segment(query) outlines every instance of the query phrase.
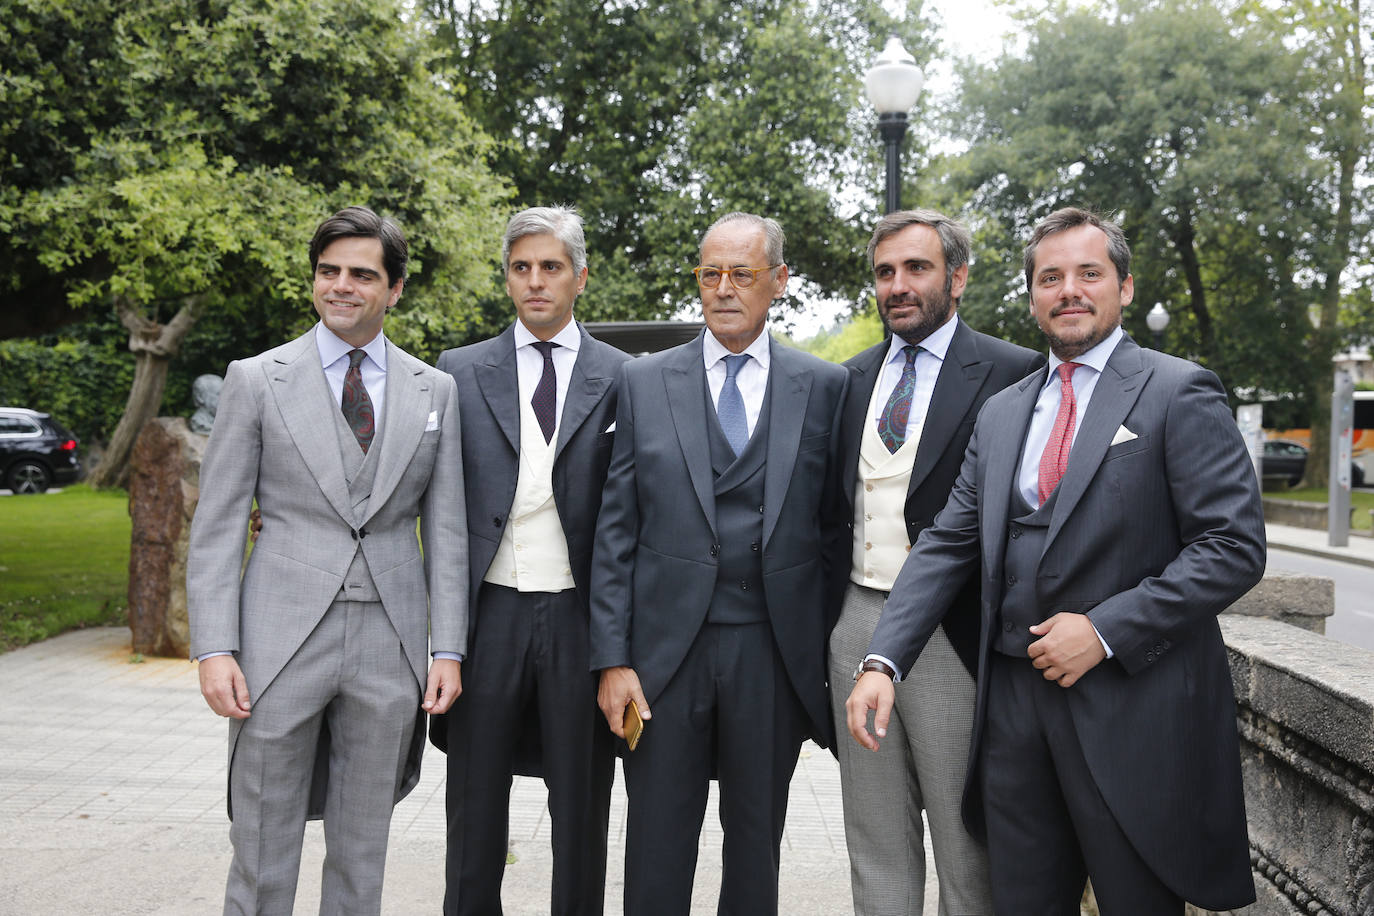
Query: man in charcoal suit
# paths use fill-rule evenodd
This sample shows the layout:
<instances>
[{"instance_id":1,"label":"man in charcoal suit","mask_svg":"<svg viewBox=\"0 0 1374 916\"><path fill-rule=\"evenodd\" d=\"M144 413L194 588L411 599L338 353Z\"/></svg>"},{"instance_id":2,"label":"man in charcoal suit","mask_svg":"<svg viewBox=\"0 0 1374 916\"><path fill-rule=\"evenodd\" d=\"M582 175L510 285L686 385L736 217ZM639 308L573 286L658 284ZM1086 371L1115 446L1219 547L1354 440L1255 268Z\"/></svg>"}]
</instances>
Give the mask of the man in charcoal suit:
<instances>
[{"instance_id":1,"label":"man in charcoal suit","mask_svg":"<svg viewBox=\"0 0 1374 916\"><path fill-rule=\"evenodd\" d=\"M512 771L522 769L523 748L533 741L549 794L554 856L551 914L600 914L603 910L609 795L614 773L614 744L596 705L596 677L589 672L588 607L592 542L614 436L617 371L628 355L591 337L573 318L574 302L587 283L586 247L580 217L568 208L525 209L510 218L503 241L503 268L518 318L496 338L442 353L437 366L454 377L463 404L462 435L468 518L470 588L473 599L464 695L446 715L432 720L432 738L448 753L446 915L498 913L508 841L508 810Z\"/></svg>"},{"instance_id":2,"label":"man in charcoal suit","mask_svg":"<svg viewBox=\"0 0 1374 916\"><path fill-rule=\"evenodd\" d=\"M229 366L202 470L200 498L191 534L188 571L192 655L200 660L201 690L212 709L229 719L229 804L233 853L224 912L287 914L292 912L306 816L323 816L326 845L320 913L379 913L389 824L394 803L415 785L423 743L423 713L445 711L461 689L458 655L466 650L467 576L458 404L452 379L398 349L381 333L385 314L400 300L408 250L399 226L363 207L347 207L320 224L309 247L318 325L294 341ZM242 576L246 520L256 498L264 527Z\"/></svg>"},{"instance_id":3,"label":"man in charcoal suit","mask_svg":"<svg viewBox=\"0 0 1374 916\"><path fill-rule=\"evenodd\" d=\"M600 705L613 732L623 737L626 704L634 701L647 721L641 742L624 760L629 803L624 902L627 916L675 916L689 911L699 837L711 777L718 777L724 840L720 913L777 913L778 863L790 780L802 741L809 735L826 744L834 736L825 683L826 610L823 518L832 508L834 433L845 389L845 370L774 342L764 331L769 307L787 288L782 229L775 221L744 213L723 215L703 236L697 273L707 330L684 345L622 366L615 444L597 532L592 581L592 668L600 671Z\"/></svg>"},{"instance_id":4,"label":"man in charcoal suit","mask_svg":"<svg viewBox=\"0 0 1374 916\"><path fill-rule=\"evenodd\" d=\"M969 829L986 830L996 912L1074 913L1087 876L1103 913L1182 913L1184 900L1211 910L1232 910L1256 899L1250 874L1231 679L1216 615L1259 580L1265 566L1265 538L1257 482L1218 378L1193 363L1141 348L1121 331L1121 311L1133 298L1129 248L1119 227L1085 211L1066 207L1037 225L1024 255L1031 310L1050 342L1050 366L991 398L980 413L956 486L935 525L923 532L894 584L848 706L848 726L855 739L872 750L886 733L896 673L909 670L965 579L981 574L980 670L964 810Z\"/></svg>"}]
</instances>

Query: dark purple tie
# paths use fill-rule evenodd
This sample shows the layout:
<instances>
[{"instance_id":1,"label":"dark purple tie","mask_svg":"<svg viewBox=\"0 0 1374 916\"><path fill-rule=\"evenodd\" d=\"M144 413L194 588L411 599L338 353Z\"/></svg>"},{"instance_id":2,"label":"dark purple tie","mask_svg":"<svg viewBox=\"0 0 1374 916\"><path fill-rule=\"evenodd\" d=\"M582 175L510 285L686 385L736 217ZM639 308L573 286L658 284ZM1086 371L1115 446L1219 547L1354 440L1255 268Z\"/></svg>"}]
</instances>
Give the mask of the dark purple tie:
<instances>
[{"instance_id":1,"label":"dark purple tie","mask_svg":"<svg viewBox=\"0 0 1374 916\"><path fill-rule=\"evenodd\" d=\"M341 408L344 417L365 454L368 450L375 434L375 419L373 405L361 376L360 365L366 354L363 349L354 349L348 352L350 363L344 381Z\"/></svg>"},{"instance_id":2,"label":"dark purple tie","mask_svg":"<svg viewBox=\"0 0 1374 916\"><path fill-rule=\"evenodd\" d=\"M556 427L556 378L552 355L553 348L560 345L550 341L536 341L531 345L543 355L543 370L531 400L531 405L547 444L552 440Z\"/></svg>"}]
</instances>

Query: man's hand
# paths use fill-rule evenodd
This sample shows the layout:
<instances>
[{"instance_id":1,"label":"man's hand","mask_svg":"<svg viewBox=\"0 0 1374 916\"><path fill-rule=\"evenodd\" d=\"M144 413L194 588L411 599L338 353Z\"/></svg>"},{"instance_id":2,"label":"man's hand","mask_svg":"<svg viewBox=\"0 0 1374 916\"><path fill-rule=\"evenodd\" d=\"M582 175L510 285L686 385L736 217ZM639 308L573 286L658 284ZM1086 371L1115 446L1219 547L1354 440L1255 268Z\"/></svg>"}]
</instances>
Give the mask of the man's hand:
<instances>
[{"instance_id":1,"label":"man's hand","mask_svg":"<svg viewBox=\"0 0 1374 916\"><path fill-rule=\"evenodd\" d=\"M1041 637L1029 645L1028 654L1036 668L1040 669L1047 680L1055 681L1062 687L1068 688L1107 656L1096 631L1088 617L1083 614L1061 612L1044 621L1029 628L1032 634Z\"/></svg>"},{"instance_id":2,"label":"man's hand","mask_svg":"<svg viewBox=\"0 0 1374 916\"><path fill-rule=\"evenodd\" d=\"M847 722L850 733L861 746L877 752L879 747L878 738L885 737L895 698L895 689L892 679L879 670L862 673L846 702ZM874 733L870 734L867 727L869 710L874 710Z\"/></svg>"},{"instance_id":3,"label":"man's hand","mask_svg":"<svg viewBox=\"0 0 1374 916\"><path fill-rule=\"evenodd\" d=\"M250 514L250 541L255 543L261 532L263 526L260 509L254 508Z\"/></svg>"},{"instance_id":4,"label":"man's hand","mask_svg":"<svg viewBox=\"0 0 1374 916\"><path fill-rule=\"evenodd\" d=\"M603 669L601 673L598 695L598 703L607 721L611 731L618 737L625 738L624 723L624 712L631 699L636 703L642 719L648 721L652 716L643 692L639 679L633 668L622 666Z\"/></svg>"},{"instance_id":5,"label":"man's hand","mask_svg":"<svg viewBox=\"0 0 1374 916\"><path fill-rule=\"evenodd\" d=\"M249 718L251 705L244 676L235 658L231 655L219 655L206 658L199 663L199 677L202 694L210 708L219 715L239 719Z\"/></svg>"},{"instance_id":6,"label":"man's hand","mask_svg":"<svg viewBox=\"0 0 1374 916\"><path fill-rule=\"evenodd\" d=\"M430 666L427 681L427 686L422 706L426 712L435 715L447 712L456 698L461 694L461 663L455 659L433 659Z\"/></svg>"}]
</instances>

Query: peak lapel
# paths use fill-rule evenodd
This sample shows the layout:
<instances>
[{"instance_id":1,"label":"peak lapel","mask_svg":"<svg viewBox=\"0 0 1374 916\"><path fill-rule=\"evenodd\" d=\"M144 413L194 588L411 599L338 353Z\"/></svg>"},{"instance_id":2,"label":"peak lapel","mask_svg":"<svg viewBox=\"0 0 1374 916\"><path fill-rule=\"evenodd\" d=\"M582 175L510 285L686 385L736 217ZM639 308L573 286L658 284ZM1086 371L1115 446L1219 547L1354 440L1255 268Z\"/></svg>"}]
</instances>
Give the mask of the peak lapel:
<instances>
[{"instance_id":1,"label":"peak lapel","mask_svg":"<svg viewBox=\"0 0 1374 916\"><path fill-rule=\"evenodd\" d=\"M662 370L668 405L693 487L712 531L716 532L715 504L706 424L715 420L707 414L707 391L701 341L699 336L695 343L684 347Z\"/></svg>"},{"instance_id":2,"label":"peak lapel","mask_svg":"<svg viewBox=\"0 0 1374 916\"><path fill-rule=\"evenodd\" d=\"M418 445L433 404L432 382L423 376L423 365L412 363L389 339L386 344L387 358L386 410L376 477L368 505L368 517L373 516L392 494Z\"/></svg>"},{"instance_id":3,"label":"peak lapel","mask_svg":"<svg viewBox=\"0 0 1374 916\"><path fill-rule=\"evenodd\" d=\"M859 457L871 400L888 351L889 340L885 338L883 342L857 357L849 367L850 383L846 397L841 428L844 461L842 494L846 506L853 512L853 482L857 479Z\"/></svg>"},{"instance_id":4,"label":"peak lapel","mask_svg":"<svg viewBox=\"0 0 1374 916\"><path fill-rule=\"evenodd\" d=\"M1125 336L1110 357L1094 388L1079 430L1075 437L1065 474L1060 483L1058 499L1046 537L1045 550L1049 550L1057 535L1071 515L1099 467L1112 438L1133 406L1150 374L1141 361L1139 346Z\"/></svg>"},{"instance_id":5,"label":"peak lapel","mask_svg":"<svg viewBox=\"0 0 1374 916\"><path fill-rule=\"evenodd\" d=\"M963 421L992 367L990 362L980 359L968 329L960 322L956 328L932 394L913 466L908 494L914 493L933 468L953 435Z\"/></svg>"},{"instance_id":6,"label":"peak lapel","mask_svg":"<svg viewBox=\"0 0 1374 916\"><path fill-rule=\"evenodd\" d=\"M1042 368L1017 384L1017 394L995 416L984 416L984 434L988 441L979 444L988 451L984 476L984 488L978 497L984 508L982 515L981 534L985 570L1001 571L1012 490L1016 486L1023 446L1039 393L1046 379L1046 369ZM991 577L1000 582L1000 574Z\"/></svg>"},{"instance_id":7,"label":"peak lapel","mask_svg":"<svg viewBox=\"0 0 1374 916\"><path fill-rule=\"evenodd\" d=\"M768 441L765 474L763 544L767 545L776 526L795 466L804 419L806 414L813 377L809 369L795 367L790 352L775 342L770 342L770 395Z\"/></svg>"},{"instance_id":8,"label":"peak lapel","mask_svg":"<svg viewBox=\"0 0 1374 916\"><path fill-rule=\"evenodd\" d=\"M351 525L355 521L348 497L348 489L331 411L338 410L321 365L312 329L274 360L264 364L263 369L277 410L303 461L316 480L324 496L339 515Z\"/></svg>"},{"instance_id":9,"label":"peak lapel","mask_svg":"<svg viewBox=\"0 0 1374 916\"><path fill-rule=\"evenodd\" d=\"M570 376L559 425L558 439L555 452L556 461L570 440L609 389L612 379L604 373L604 367L597 358L589 336L582 330L582 342Z\"/></svg>"},{"instance_id":10,"label":"peak lapel","mask_svg":"<svg viewBox=\"0 0 1374 916\"><path fill-rule=\"evenodd\" d=\"M513 324L494 340L495 348L491 356L485 361L474 363L473 368L475 378L482 397L514 453L518 454L520 417L518 372L516 362Z\"/></svg>"}]
</instances>

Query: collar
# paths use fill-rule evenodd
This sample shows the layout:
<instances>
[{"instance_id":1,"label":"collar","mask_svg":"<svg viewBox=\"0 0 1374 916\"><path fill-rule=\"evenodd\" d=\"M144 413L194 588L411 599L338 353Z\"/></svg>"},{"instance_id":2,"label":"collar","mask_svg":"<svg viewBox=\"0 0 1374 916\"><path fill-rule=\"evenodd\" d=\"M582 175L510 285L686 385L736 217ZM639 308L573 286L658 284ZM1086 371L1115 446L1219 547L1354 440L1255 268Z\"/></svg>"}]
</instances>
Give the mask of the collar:
<instances>
[{"instance_id":1,"label":"collar","mask_svg":"<svg viewBox=\"0 0 1374 916\"><path fill-rule=\"evenodd\" d=\"M944 362L958 324L958 314L953 312L947 321L921 341L917 345ZM896 334L890 336L890 344L884 365L895 360L904 360L903 349L911 344Z\"/></svg>"},{"instance_id":2,"label":"collar","mask_svg":"<svg viewBox=\"0 0 1374 916\"><path fill-rule=\"evenodd\" d=\"M705 366L708 371L726 356L734 354L718 341L709 329L704 331L703 342L703 358ZM765 330L748 345L742 353L753 357L765 371L770 367L770 334Z\"/></svg>"},{"instance_id":3,"label":"collar","mask_svg":"<svg viewBox=\"0 0 1374 916\"><path fill-rule=\"evenodd\" d=\"M550 340L555 343L575 353L579 351L581 340L581 334L576 320L569 320L567 324ZM516 349L531 345L539 340L518 318L514 323L514 340Z\"/></svg>"},{"instance_id":4,"label":"collar","mask_svg":"<svg viewBox=\"0 0 1374 916\"><path fill-rule=\"evenodd\" d=\"M1124 335L1122 327L1118 326L1103 340L1089 350L1072 361L1079 365L1091 367L1099 374L1103 372L1109 359ZM1046 384L1056 379L1057 367L1065 362L1051 352L1049 356Z\"/></svg>"},{"instance_id":5,"label":"collar","mask_svg":"<svg viewBox=\"0 0 1374 916\"><path fill-rule=\"evenodd\" d=\"M315 342L323 367L328 367L354 349L353 345L341 339L326 327L323 322L318 322L316 326ZM382 372L386 372L386 338L380 331L377 336L362 348Z\"/></svg>"}]
</instances>

